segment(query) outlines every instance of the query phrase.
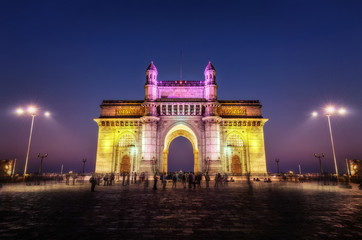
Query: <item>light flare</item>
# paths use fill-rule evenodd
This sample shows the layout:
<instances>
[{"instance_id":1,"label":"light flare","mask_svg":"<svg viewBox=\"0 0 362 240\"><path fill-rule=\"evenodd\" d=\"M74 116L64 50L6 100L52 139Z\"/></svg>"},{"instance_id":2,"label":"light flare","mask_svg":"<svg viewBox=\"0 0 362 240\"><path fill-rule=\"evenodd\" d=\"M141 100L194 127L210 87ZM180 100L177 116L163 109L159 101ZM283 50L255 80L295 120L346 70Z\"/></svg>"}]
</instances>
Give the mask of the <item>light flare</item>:
<instances>
[{"instance_id":1,"label":"light flare","mask_svg":"<svg viewBox=\"0 0 362 240\"><path fill-rule=\"evenodd\" d=\"M27 108L27 112L31 114L35 114L37 110L36 107L32 106L30 106Z\"/></svg>"},{"instance_id":2,"label":"light flare","mask_svg":"<svg viewBox=\"0 0 362 240\"><path fill-rule=\"evenodd\" d=\"M328 106L326 109L327 114L333 114L335 111L335 107L333 106Z\"/></svg>"},{"instance_id":3,"label":"light flare","mask_svg":"<svg viewBox=\"0 0 362 240\"><path fill-rule=\"evenodd\" d=\"M17 110L16 108L16 112L19 116L20 115L24 114L24 110L22 108L18 108Z\"/></svg>"}]
</instances>

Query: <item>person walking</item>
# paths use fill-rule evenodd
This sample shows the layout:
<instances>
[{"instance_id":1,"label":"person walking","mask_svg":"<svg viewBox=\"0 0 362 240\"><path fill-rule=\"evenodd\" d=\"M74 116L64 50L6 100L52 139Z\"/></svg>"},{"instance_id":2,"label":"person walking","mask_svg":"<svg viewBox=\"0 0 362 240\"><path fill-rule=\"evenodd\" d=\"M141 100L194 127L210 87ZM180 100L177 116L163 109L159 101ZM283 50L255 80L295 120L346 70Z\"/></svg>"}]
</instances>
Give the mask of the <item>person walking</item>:
<instances>
[{"instance_id":1,"label":"person walking","mask_svg":"<svg viewBox=\"0 0 362 240\"><path fill-rule=\"evenodd\" d=\"M176 173L175 172L172 177L172 179L173 183L172 188L176 188L177 178Z\"/></svg>"},{"instance_id":2,"label":"person walking","mask_svg":"<svg viewBox=\"0 0 362 240\"><path fill-rule=\"evenodd\" d=\"M149 182L148 177L148 173L146 173L148 172L144 173L144 187L145 189L148 188Z\"/></svg>"},{"instance_id":3,"label":"person walking","mask_svg":"<svg viewBox=\"0 0 362 240\"><path fill-rule=\"evenodd\" d=\"M215 183L214 188L218 188L219 179L219 175L218 172L215 176L214 181L215 179Z\"/></svg>"},{"instance_id":4,"label":"person walking","mask_svg":"<svg viewBox=\"0 0 362 240\"><path fill-rule=\"evenodd\" d=\"M130 173L127 173L126 186L129 187L130 183Z\"/></svg>"},{"instance_id":5,"label":"person walking","mask_svg":"<svg viewBox=\"0 0 362 240\"><path fill-rule=\"evenodd\" d=\"M69 185L70 175L68 172L66 175L66 185ZM28 179L30 178L28 177L27 177ZM28 182L29 182L29 181L28 180Z\"/></svg>"},{"instance_id":6,"label":"person walking","mask_svg":"<svg viewBox=\"0 0 362 240\"><path fill-rule=\"evenodd\" d=\"M77 178L77 174L73 174L73 184L74 186Z\"/></svg>"},{"instance_id":7,"label":"person walking","mask_svg":"<svg viewBox=\"0 0 362 240\"><path fill-rule=\"evenodd\" d=\"M153 190L157 190L157 181L158 179L157 174L154 174L154 181Z\"/></svg>"},{"instance_id":8,"label":"person walking","mask_svg":"<svg viewBox=\"0 0 362 240\"><path fill-rule=\"evenodd\" d=\"M114 182L115 177L113 173L111 173L109 179L109 184L111 187L113 180Z\"/></svg>"},{"instance_id":9,"label":"person walking","mask_svg":"<svg viewBox=\"0 0 362 240\"><path fill-rule=\"evenodd\" d=\"M224 177L224 186L228 186L228 180L229 182L228 177L228 176L225 172Z\"/></svg>"},{"instance_id":10,"label":"person walking","mask_svg":"<svg viewBox=\"0 0 362 240\"><path fill-rule=\"evenodd\" d=\"M193 174L191 173L189 173L188 178L188 182L189 188L190 190L193 183Z\"/></svg>"},{"instance_id":11,"label":"person walking","mask_svg":"<svg viewBox=\"0 0 362 240\"><path fill-rule=\"evenodd\" d=\"M89 182L91 183L91 192L95 192L95 187L97 183L97 180L95 176L94 175L90 178Z\"/></svg>"},{"instance_id":12,"label":"person walking","mask_svg":"<svg viewBox=\"0 0 362 240\"><path fill-rule=\"evenodd\" d=\"M181 176L181 180L184 188L186 188L186 175L183 173Z\"/></svg>"},{"instance_id":13,"label":"person walking","mask_svg":"<svg viewBox=\"0 0 362 240\"><path fill-rule=\"evenodd\" d=\"M166 189L167 180L167 176L166 173L163 173L162 177L163 189Z\"/></svg>"},{"instance_id":14,"label":"person walking","mask_svg":"<svg viewBox=\"0 0 362 240\"><path fill-rule=\"evenodd\" d=\"M197 184L198 188L201 188L202 175L199 173L197 175Z\"/></svg>"},{"instance_id":15,"label":"person walking","mask_svg":"<svg viewBox=\"0 0 362 240\"><path fill-rule=\"evenodd\" d=\"M208 174L208 172L206 172L205 178L206 184L206 188L209 188L209 184L210 178Z\"/></svg>"}]
</instances>

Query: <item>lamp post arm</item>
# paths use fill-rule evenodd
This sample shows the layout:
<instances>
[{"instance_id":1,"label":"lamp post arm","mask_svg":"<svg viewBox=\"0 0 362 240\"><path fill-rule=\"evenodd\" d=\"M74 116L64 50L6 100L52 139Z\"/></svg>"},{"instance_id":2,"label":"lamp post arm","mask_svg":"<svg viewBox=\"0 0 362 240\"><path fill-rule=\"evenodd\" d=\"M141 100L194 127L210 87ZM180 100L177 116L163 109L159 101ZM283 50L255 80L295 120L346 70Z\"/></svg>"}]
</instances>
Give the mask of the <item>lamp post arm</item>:
<instances>
[{"instance_id":1,"label":"lamp post arm","mask_svg":"<svg viewBox=\"0 0 362 240\"><path fill-rule=\"evenodd\" d=\"M29 139L27 152L24 171L24 176L25 176L27 172L27 168L29 155L30 148L32 135L34 122L35 116L36 115L32 115L32 119L30 133Z\"/></svg>"}]
</instances>

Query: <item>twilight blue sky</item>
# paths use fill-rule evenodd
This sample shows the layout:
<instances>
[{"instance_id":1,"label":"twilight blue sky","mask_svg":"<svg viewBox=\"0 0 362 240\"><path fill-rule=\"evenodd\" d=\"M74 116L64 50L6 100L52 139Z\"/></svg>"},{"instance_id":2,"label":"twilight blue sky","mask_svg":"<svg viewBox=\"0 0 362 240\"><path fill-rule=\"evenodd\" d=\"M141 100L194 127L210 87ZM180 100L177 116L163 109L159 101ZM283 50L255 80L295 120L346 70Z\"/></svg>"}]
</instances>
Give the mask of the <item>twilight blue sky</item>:
<instances>
[{"instance_id":1,"label":"twilight blue sky","mask_svg":"<svg viewBox=\"0 0 362 240\"><path fill-rule=\"evenodd\" d=\"M271 120L265 125L265 139L268 171L276 171L275 158L280 158L281 171L297 171L299 162L303 171L318 172L318 162L313 156L314 152L326 154L324 170L333 171L332 153L326 117L310 119L310 113L330 103L346 107L349 113L344 117L336 116L331 118L339 169L345 171L344 158L361 158L362 129L360 125L362 117L362 67L362 1L280 1L116 1L23 1L1 0L0 5L0 76L1 85L0 106L1 121L0 130L0 159L17 157L19 170L23 170L30 127L30 117L17 117L13 111L16 107L32 103L52 112L52 119L36 118L28 171L37 171L39 164L36 153L49 153L44 165L45 171L59 171L62 161L66 170L80 171L83 157L88 158L87 171L94 171L97 139L97 126L92 119L99 116L101 100L106 99L144 99L145 69L152 59L159 70L159 80L174 80L179 78L179 53L183 50L183 80L202 80L205 67L210 59L217 70L218 99L261 100L263 116ZM179 139L171 145L175 153L187 151L191 154L190 145Z\"/></svg>"}]
</instances>

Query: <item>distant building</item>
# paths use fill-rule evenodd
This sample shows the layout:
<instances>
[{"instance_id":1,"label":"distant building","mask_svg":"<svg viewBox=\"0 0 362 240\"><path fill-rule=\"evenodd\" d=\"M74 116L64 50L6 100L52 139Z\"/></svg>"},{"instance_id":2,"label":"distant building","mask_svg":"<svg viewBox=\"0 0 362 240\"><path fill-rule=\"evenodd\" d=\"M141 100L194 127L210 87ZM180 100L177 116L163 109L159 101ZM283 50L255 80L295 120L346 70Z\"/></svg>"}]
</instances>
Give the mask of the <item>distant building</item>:
<instances>
[{"instance_id":1,"label":"distant building","mask_svg":"<svg viewBox=\"0 0 362 240\"><path fill-rule=\"evenodd\" d=\"M362 162L361 160L353 159L351 160L349 160L349 164L351 176L353 177L357 176L362 177Z\"/></svg>"},{"instance_id":2,"label":"distant building","mask_svg":"<svg viewBox=\"0 0 362 240\"><path fill-rule=\"evenodd\" d=\"M269 120L262 117L261 110L262 106L258 100L217 100L216 70L210 61L204 72L205 80L191 81L187 80L161 81L157 80L158 72L152 61L146 70L145 100L104 100L101 105L101 113L99 118L94 119L99 126L96 165L95 171L99 173L142 172L168 171L168 160L169 146L174 139L180 136L187 138L193 146L194 160L194 172L227 173L233 175L245 175L249 173L253 175L267 174L264 141L263 125Z\"/></svg>"},{"instance_id":3,"label":"distant building","mask_svg":"<svg viewBox=\"0 0 362 240\"><path fill-rule=\"evenodd\" d=\"M0 160L0 177L5 177L12 176L13 174L14 165L15 161L11 159L6 159L4 160Z\"/></svg>"}]
</instances>

